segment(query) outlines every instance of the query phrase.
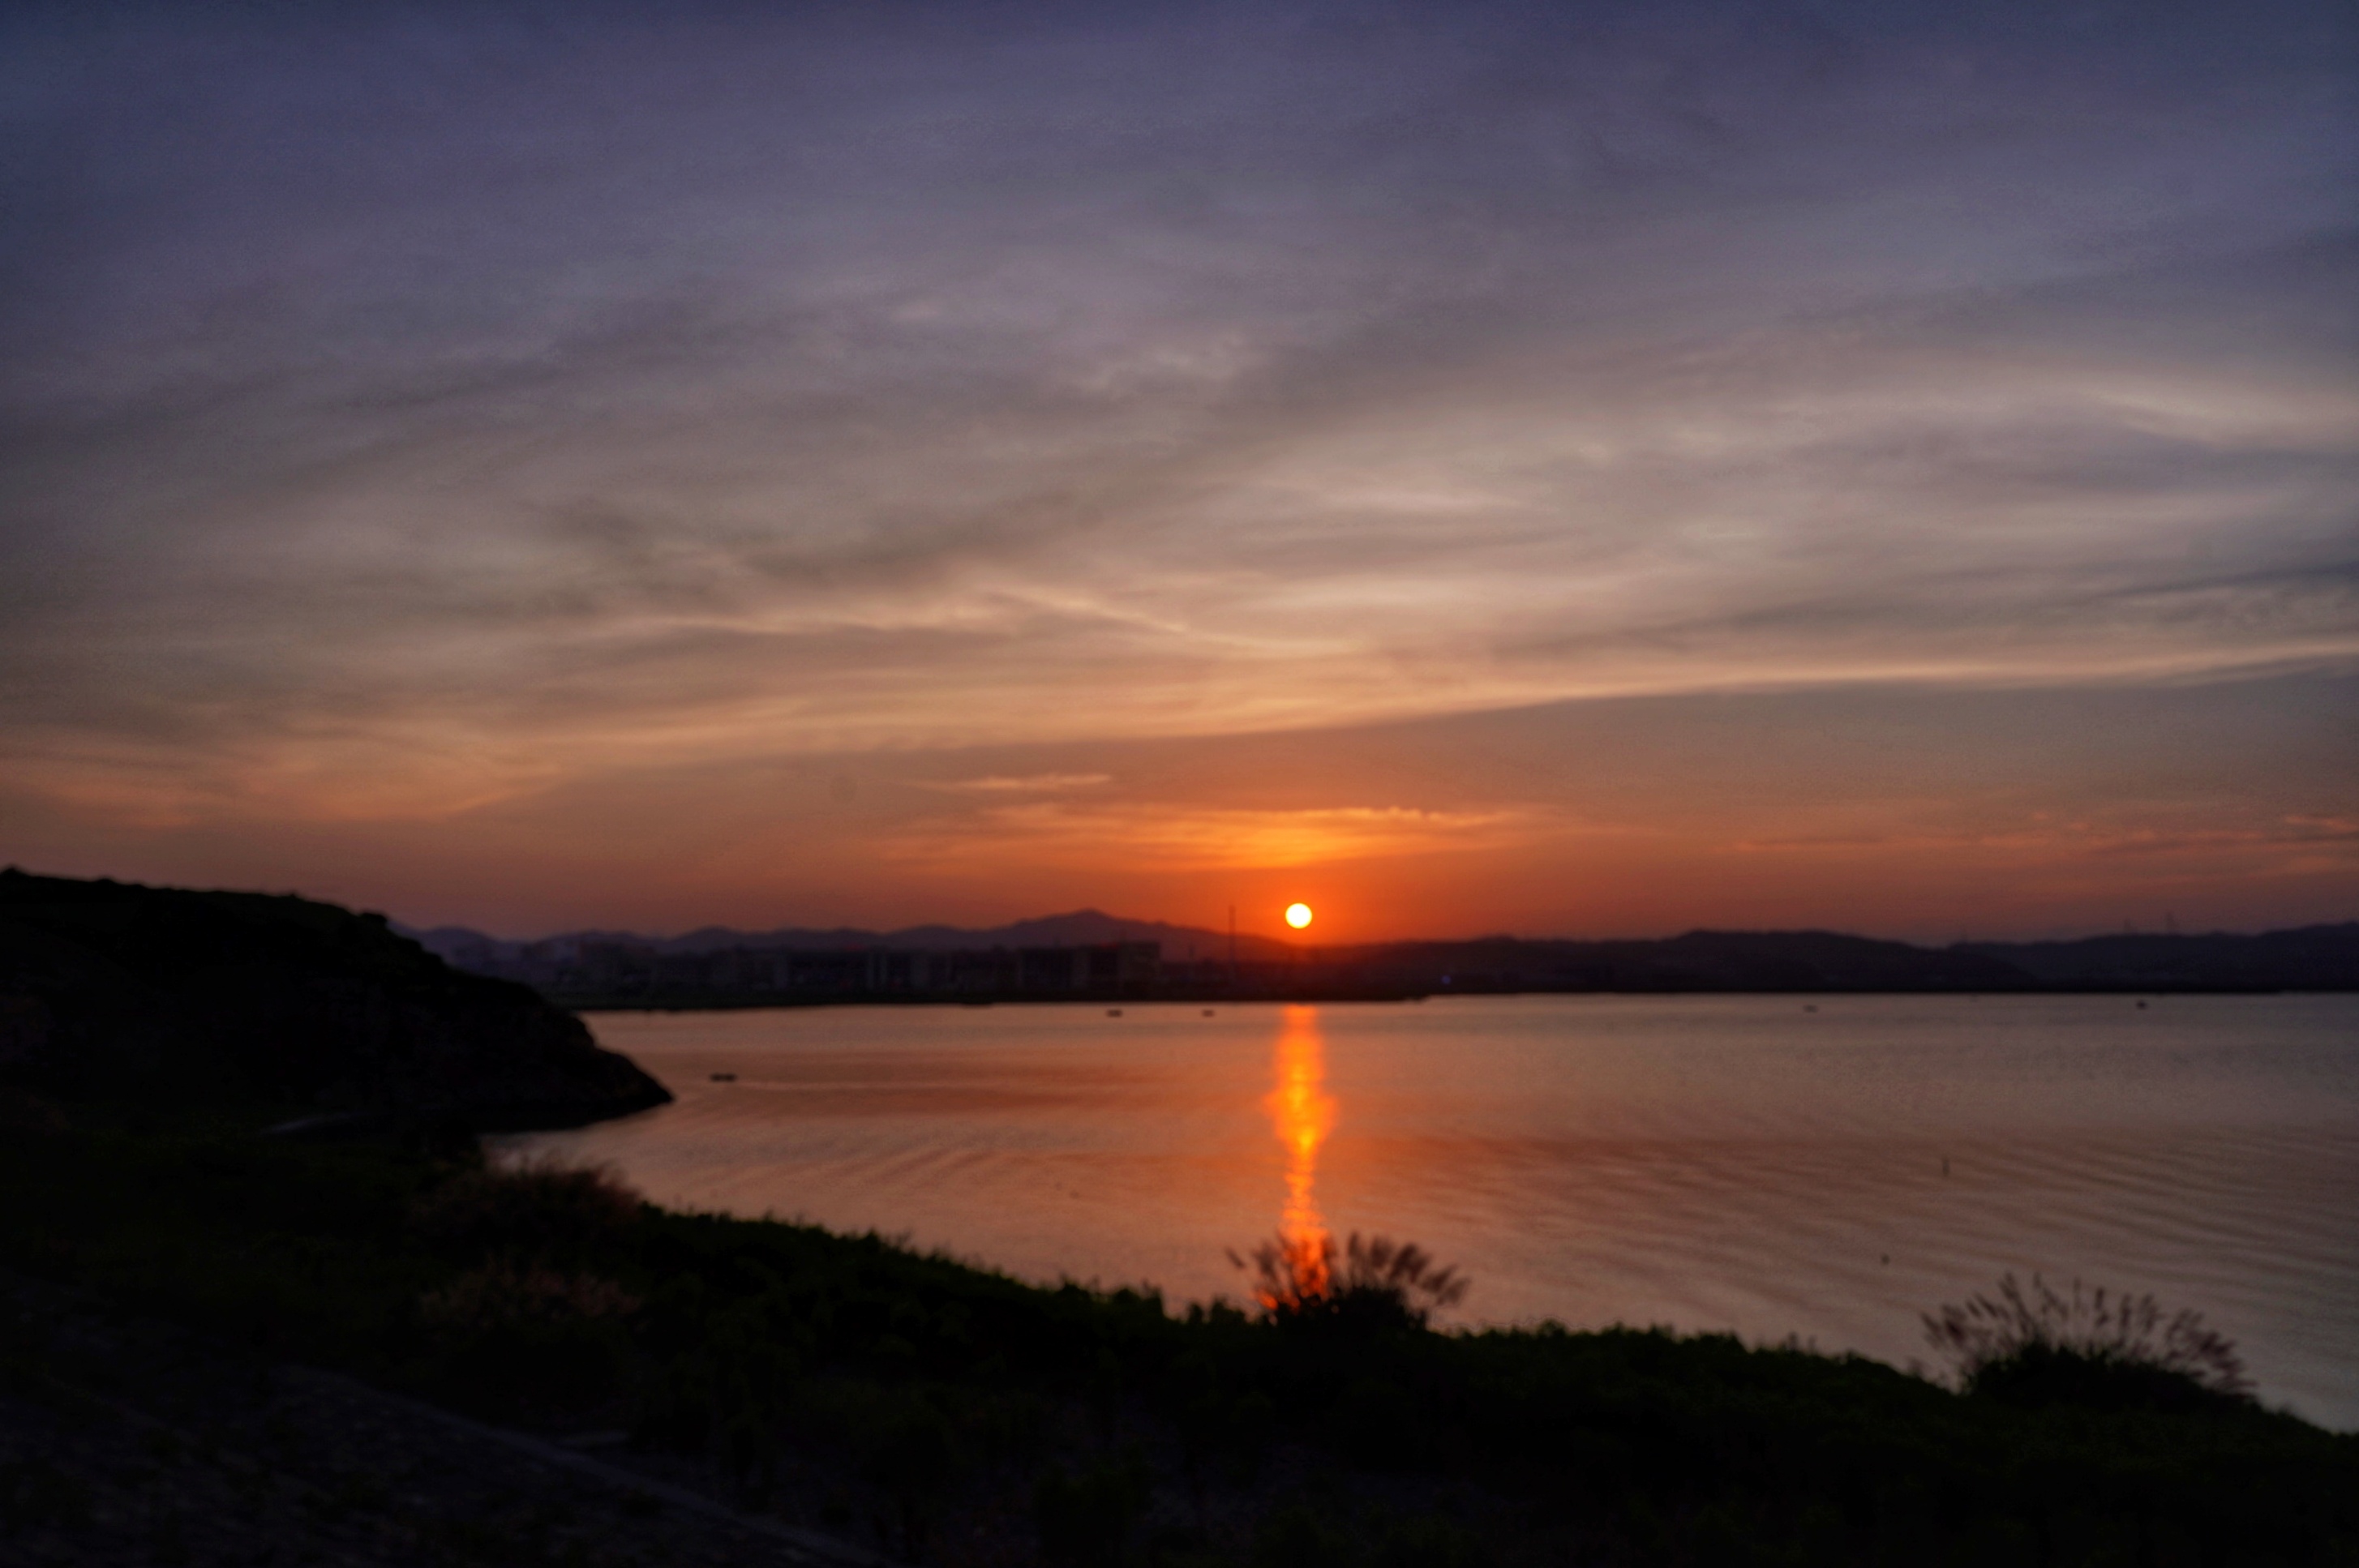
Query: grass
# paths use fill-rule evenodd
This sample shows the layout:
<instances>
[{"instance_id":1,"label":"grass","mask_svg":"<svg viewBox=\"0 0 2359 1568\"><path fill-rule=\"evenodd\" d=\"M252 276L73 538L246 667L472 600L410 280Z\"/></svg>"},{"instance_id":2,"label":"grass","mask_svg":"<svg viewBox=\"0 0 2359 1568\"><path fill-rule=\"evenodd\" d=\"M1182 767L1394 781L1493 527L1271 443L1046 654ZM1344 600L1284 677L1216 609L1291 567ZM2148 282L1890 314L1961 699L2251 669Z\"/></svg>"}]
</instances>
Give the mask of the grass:
<instances>
[{"instance_id":1,"label":"grass","mask_svg":"<svg viewBox=\"0 0 2359 1568\"><path fill-rule=\"evenodd\" d=\"M188 1323L270 1356L330 1365L488 1418L560 1433L612 1427L646 1450L696 1457L739 1497L924 1562L1193 1565L1848 1563L2215 1564L2359 1562L2359 1438L2325 1433L2230 1394L2188 1406L2078 1395L2067 1379L2026 1400L1997 1371L2039 1341L1981 1359L1961 1391L1864 1359L1624 1329L1433 1333L1420 1314L1452 1280L1419 1253L1369 1244L1321 1263L1363 1305L1172 1311L1151 1292L1038 1288L867 1237L653 1209L594 1173L488 1171L467 1149L259 1140L265 1112L206 1121L79 1111L69 1127L24 1117L0 1146L0 1263ZM39 1476L6 1479L38 1505Z\"/></svg>"},{"instance_id":2,"label":"grass","mask_svg":"<svg viewBox=\"0 0 2359 1568\"><path fill-rule=\"evenodd\" d=\"M2233 1342L2190 1310L2168 1314L2152 1294L2118 1294L2073 1281L2069 1294L2058 1292L2035 1274L2027 1291L2012 1273L2002 1278L1995 1295L1978 1295L1924 1316L1928 1339L1951 1363L1964 1391L2029 1405L2058 1403L2091 1408L2183 1411L2253 1405L2254 1388Z\"/></svg>"},{"instance_id":3,"label":"grass","mask_svg":"<svg viewBox=\"0 0 2359 1568\"><path fill-rule=\"evenodd\" d=\"M1457 1303L1471 1284L1452 1268L1440 1266L1419 1246L1353 1234L1340 1255L1332 1236L1322 1233L1314 1238L1280 1235L1256 1245L1248 1260L1230 1251L1231 1264L1254 1275L1251 1298L1266 1318L1282 1326L1358 1333L1426 1329L1434 1309Z\"/></svg>"}]
</instances>

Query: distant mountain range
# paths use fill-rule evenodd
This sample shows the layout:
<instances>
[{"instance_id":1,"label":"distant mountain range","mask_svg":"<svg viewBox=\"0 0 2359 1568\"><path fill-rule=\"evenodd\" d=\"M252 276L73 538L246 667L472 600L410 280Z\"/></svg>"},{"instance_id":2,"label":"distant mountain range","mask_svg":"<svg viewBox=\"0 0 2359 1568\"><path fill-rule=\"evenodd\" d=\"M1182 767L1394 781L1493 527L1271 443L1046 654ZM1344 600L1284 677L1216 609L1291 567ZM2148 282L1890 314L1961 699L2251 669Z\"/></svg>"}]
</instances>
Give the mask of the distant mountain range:
<instances>
[{"instance_id":1,"label":"distant mountain range","mask_svg":"<svg viewBox=\"0 0 2359 1568\"><path fill-rule=\"evenodd\" d=\"M2359 989L2359 921L2252 935L2122 934L2064 941L1961 943L1937 947L1821 932L1694 932L1666 939L1593 941L1495 937L1348 946L1295 945L1247 934L1236 937L1236 957L1248 967L1285 964L1353 983L1429 990L1723 990ZM458 968L528 978L533 966L596 948L684 961L734 952L948 952L1074 946L1117 942L1157 942L1166 965L1224 963L1231 950L1227 933L1082 910L983 930L932 925L886 932L788 927L752 933L714 925L665 939L612 931L578 931L530 942L506 942L455 925L403 932Z\"/></svg>"},{"instance_id":2,"label":"distant mountain range","mask_svg":"<svg viewBox=\"0 0 2359 1568\"><path fill-rule=\"evenodd\" d=\"M1031 946L1075 946L1114 942L1157 942L1167 958L1226 957L1230 947L1226 932L1119 917L1092 908L981 929L929 925L884 932L842 927L828 929L783 927L752 933L722 926L704 926L674 937L656 938L622 931L582 930L528 941L504 941L462 926L446 926L419 930L395 924L395 929L452 963L470 968L469 960L513 961L552 947L600 944L632 946L664 955L698 955L738 949L791 949L808 951L970 951ZM1268 961L1295 950L1282 942L1242 933L1235 938L1240 957Z\"/></svg>"}]
</instances>

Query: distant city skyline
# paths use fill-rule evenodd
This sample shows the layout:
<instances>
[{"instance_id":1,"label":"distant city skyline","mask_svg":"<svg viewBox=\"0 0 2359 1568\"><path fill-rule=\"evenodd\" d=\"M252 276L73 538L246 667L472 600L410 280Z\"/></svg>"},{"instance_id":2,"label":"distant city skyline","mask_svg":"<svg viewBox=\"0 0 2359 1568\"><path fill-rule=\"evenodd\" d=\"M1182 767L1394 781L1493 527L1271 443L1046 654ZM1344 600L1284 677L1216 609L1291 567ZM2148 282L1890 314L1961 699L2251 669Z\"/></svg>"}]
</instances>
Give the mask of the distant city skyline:
<instances>
[{"instance_id":1,"label":"distant city skyline","mask_svg":"<svg viewBox=\"0 0 2359 1568\"><path fill-rule=\"evenodd\" d=\"M1084 905L1217 929L1232 903L1263 934L1299 898L1321 941L1816 927L1931 942L2154 928L2260 930L2359 915L2359 23L2346 5L1618 4L1595 5L701 6L13 7L0 21L0 861L61 874L285 890L510 936L582 927L987 925Z\"/></svg>"},{"instance_id":2,"label":"distant city skyline","mask_svg":"<svg viewBox=\"0 0 2359 1568\"><path fill-rule=\"evenodd\" d=\"M395 919L394 929L448 957L475 940L488 941L500 952L571 947L581 943L644 943L668 951L707 952L732 946L861 946L871 941L910 951L977 946L1041 945L1059 947L1137 941L1162 942L1166 957L1189 961L1226 958L1228 936L1223 929L1088 908L1026 915L998 925L962 925L936 921L877 929L850 925L741 927L710 924L678 929L634 929L597 926L505 934L451 923L425 928ZM1353 943L1325 942L1306 930L1289 929L1281 911L1266 930L1239 925L1235 938L1258 958L1332 948L1475 942L1659 941L1710 928L1669 933L1565 935L1499 931L1438 936L1396 936ZM2101 940L2116 936L2273 935L2282 931L2359 925L2359 919L2321 921L2267 932L2190 928L2170 911L2156 925L2125 920L2120 927L2019 939L2036 942ZM1961 935L1945 945L2016 940ZM1843 936L1864 934L1807 927L1812 934ZM1937 948L1946 942L1935 937L1915 945ZM1793 935L1797 932L1764 931L1742 934Z\"/></svg>"}]
</instances>

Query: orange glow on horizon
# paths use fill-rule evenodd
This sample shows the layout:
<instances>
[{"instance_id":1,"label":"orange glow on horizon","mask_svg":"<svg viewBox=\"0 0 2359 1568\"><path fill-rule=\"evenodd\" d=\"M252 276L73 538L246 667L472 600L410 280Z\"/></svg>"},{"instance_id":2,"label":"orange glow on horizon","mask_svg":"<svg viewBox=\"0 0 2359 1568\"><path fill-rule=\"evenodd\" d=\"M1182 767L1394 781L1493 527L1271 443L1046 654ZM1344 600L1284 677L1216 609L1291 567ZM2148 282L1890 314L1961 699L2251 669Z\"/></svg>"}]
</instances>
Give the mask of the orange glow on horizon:
<instances>
[{"instance_id":1,"label":"orange glow on horizon","mask_svg":"<svg viewBox=\"0 0 2359 1568\"><path fill-rule=\"evenodd\" d=\"M1323 1045L1315 1006L1286 1006L1275 1054L1275 1087L1266 1102L1275 1130L1287 1152L1286 1195L1278 1233L1288 1253L1296 1259L1300 1282L1315 1294L1326 1289L1325 1244L1329 1236L1316 1202L1314 1187L1318 1154L1335 1121L1335 1101L1324 1092Z\"/></svg>"}]
</instances>

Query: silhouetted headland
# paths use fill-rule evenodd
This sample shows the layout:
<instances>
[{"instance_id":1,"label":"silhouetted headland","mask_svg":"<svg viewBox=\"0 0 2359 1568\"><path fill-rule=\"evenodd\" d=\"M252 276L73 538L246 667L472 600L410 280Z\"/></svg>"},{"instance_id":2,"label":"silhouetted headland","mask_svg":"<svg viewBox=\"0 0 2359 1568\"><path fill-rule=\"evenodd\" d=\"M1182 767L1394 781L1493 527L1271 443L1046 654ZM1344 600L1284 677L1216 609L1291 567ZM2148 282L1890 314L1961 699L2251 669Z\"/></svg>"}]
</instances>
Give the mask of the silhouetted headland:
<instances>
[{"instance_id":1,"label":"silhouetted headland","mask_svg":"<svg viewBox=\"0 0 2359 1568\"><path fill-rule=\"evenodd\" d=\"M1082 912L984 931L927 926L888 933L785 929L752 934L712 926L669 940L597 930L510 943L454 926L413 934L461 968L520 981L571 1007L692 1008L875 1002L1169 1000L1403 1000L1444 994L1774 992L1851 993L2212 992L2359 989L2359 922L2249 935L2128 934L2068 941L1958 944L1940 948L1823 932L1696 932L1661 940L1588 941L1488 938L1328 946L1241 936L1233 953L1225 934Z\"/></svg>"},{"instance_id":2,"label":"silhouetted headland","mask_svg":"<svg viewBox=\"0 0 2359 1568\"><path fill-rule=\"evenodd\" d=\"M598 1047L581 1021L521 983L461 971L389 928L386 918L292 896L180 890L30 875L12 868L0 873L0 1074L68 1099L271 1105L324 1127L366 1119L496 1130L567 1127L664 1104L671 1096L625 1057Z\"/></svg>"}]
</instances>

